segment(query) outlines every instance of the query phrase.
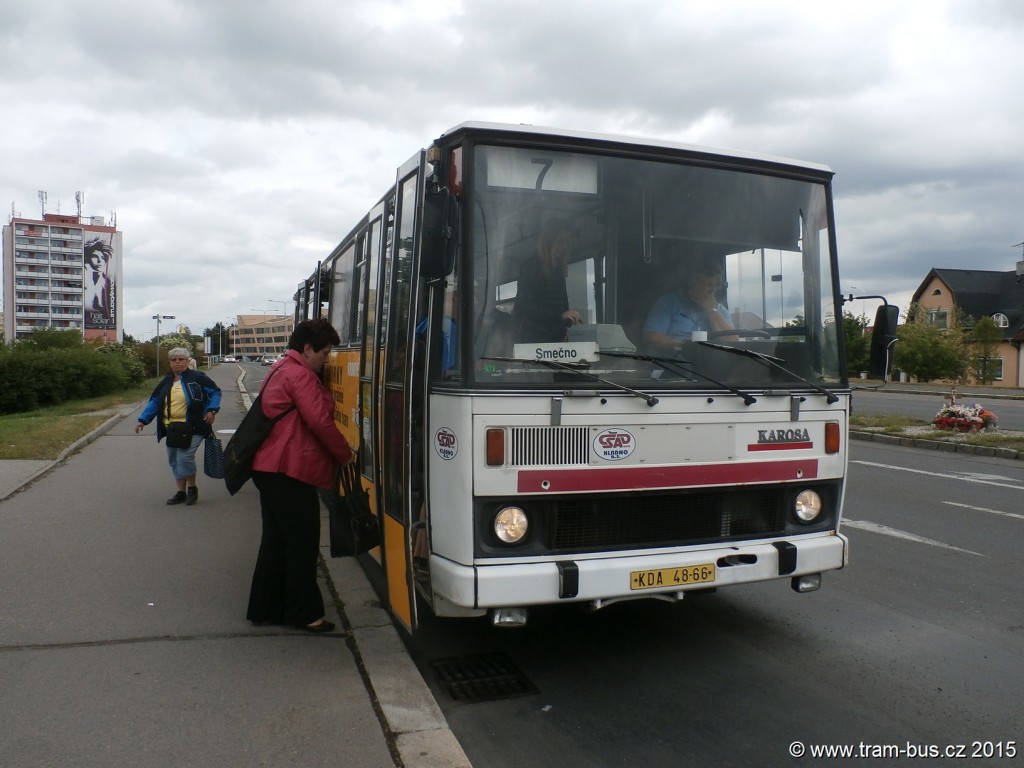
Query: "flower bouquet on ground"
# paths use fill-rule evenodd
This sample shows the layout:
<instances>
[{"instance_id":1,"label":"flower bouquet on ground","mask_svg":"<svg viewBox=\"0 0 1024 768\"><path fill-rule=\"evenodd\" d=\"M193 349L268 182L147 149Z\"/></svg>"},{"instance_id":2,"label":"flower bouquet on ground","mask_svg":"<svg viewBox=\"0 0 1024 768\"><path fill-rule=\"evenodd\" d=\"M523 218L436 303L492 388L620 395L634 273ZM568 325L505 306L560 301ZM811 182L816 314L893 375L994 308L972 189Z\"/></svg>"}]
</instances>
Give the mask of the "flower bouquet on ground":
<instances>
[{"instance_id":1,"label":"flower bouquet on ground","mask_svg":"<svg viewBox=\"0 0 1024 768\"><path fill-rule=\"evenodd\" d=\"M967 432L992 431L997 428L998 418L995 413L984 408L980 404L974 403L969 405L951 404L943 406L935 416L932 423L938 429L956 432Z\"/></svg>"}]
</instances>

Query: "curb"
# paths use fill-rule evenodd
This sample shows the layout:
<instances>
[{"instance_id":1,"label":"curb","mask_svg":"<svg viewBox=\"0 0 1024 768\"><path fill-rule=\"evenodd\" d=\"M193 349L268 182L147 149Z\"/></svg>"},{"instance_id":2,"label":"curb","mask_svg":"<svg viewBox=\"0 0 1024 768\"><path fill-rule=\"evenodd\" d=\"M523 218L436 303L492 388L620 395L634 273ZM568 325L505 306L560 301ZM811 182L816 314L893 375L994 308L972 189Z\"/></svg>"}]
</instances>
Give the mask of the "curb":
<instances>
[{"instance_id":1,"label":"curb","mask_svg":"<svg viewBox=\"0 0 1024 768\"><path fill-rule=\"evenodd\" d=\"M1024 453L1015 449L986 446L977 446L946 441L932 440L925 438L904 436L889 434L851 430L849 434L850 439L881 443L900 446L960 453L978 456L1002 458L1016 460L1024 460Z\"/></svg>"},{"instance_id":2,"label":"curb","mask_svg":"<svg viewBox=\"0 0 1024 768\"><path fill-rule=\"evenodd\" d=\"M328 585L338 600L337 608L349 641L349 647L362 674L389 743L397 752L403 768L471 768L471 763L449 727L440 708L411 658L395 626L355 558L330 558L329 547L321 547L321 555L327 574Z\"/></svg>"}]
</instances>

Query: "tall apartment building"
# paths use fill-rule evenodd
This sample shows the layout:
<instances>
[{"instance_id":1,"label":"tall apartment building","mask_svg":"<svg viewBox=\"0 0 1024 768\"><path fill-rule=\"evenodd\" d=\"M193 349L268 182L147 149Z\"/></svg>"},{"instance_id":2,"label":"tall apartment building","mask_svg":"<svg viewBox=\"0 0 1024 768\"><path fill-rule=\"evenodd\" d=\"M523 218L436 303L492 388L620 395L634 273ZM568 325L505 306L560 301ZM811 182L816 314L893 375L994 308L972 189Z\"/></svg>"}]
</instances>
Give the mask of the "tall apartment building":
<instances>
[{"instance_id":1,"label":"tall apartment building","mask_svg":"<svg viewBox=\"0 0 1024 768\"><path fill-rule=\"evenodd\" d=\"M44 328L81 330L85 340L100 340L111 343L123 341L123 328L121 298L122 282L122 233L107 225L102 217L81 218L77 215L43 214L43 219L30 219L12 216L9 224L3 227L3 260L4 336L7 341L28 338L33 331Z\"/></svg>"}]
</instances>

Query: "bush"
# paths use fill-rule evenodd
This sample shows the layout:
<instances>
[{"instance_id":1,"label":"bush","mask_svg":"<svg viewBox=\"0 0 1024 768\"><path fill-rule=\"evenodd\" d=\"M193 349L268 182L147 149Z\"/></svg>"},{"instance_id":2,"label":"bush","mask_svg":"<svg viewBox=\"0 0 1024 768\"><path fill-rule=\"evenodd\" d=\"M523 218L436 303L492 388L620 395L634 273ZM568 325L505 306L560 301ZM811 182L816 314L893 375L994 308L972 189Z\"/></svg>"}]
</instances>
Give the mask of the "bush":
<instances>
[{"instance_id":1,"label":"bush","mask_svg":"<svg viewBox=\"0 0 1024 768\"><path fill-rule=\"evenodd\" d=\"M96 351L102 355L107 355L115 357L128 376L128 387L133 387L142 383L147 378L146 369L141 356L135 346L123 344L109 344L97 347Z\"/></svg>"},{"instance_id":2,"label":"bush","mask_svg":"<svg viewBox=\"0 0 1024 768\"><path fill-rule=\"evenodd\" d=\"M129 388L143 379L134 380L137 373L131 365L125 365L123 356L118 353L102 353L96 348L80 344L70 347L59 345L39 345L29 341L11 347L0 345L0 381L4 382L0 390L0 413L12 413L29 411L70 400L97 396Z\"/></svg>"}]
</instances>

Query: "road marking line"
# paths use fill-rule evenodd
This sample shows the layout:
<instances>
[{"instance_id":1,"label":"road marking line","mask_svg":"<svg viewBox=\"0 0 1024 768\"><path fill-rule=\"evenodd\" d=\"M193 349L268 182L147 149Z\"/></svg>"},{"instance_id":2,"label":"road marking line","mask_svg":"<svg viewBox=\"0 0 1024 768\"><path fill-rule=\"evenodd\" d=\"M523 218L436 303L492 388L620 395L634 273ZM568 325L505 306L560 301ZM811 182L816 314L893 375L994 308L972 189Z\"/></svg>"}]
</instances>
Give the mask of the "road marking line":
<instances>
[{"instance_id":1,"label":"road marking line","mask_svg":"<svg viewBox=\"0 0 1024 768\"><path fill-rule=\"evenodd\" d=\"M977 511L981 511L1003 516L1024 520L1024 515L1020 514L987 508L949 501L944 501L943 504L960 507Z\"/></svg>"},{"instance_id":2,"label":"road marking line","mask_svg":"<svg viewBox=\"0 0 1024 768\"><path fill-rule=\"evenodd\" d=\"M843 518L842 525L890 536L906 540L973 555L985 557L983 554L951 545L904 531L868 521L860 521Z\"/></svg>"},{"instance_id":3,"label":"road marking line","mask_svg":"<svg viewBox=\"0 0 1024 768\"><path fill-rule=\"evenodd\" d=\"M860 460L851 460L851 463L880 468L919 474L942 478L1009 488L1017 490L1024 490L1024 486L1019 483L1002 483L984 479L964 473L949 472L943 473L908 468L899 466Z\"/></svg>"}]
</instances>

